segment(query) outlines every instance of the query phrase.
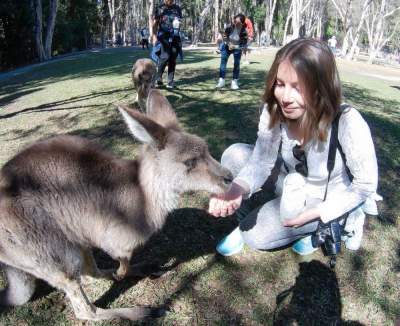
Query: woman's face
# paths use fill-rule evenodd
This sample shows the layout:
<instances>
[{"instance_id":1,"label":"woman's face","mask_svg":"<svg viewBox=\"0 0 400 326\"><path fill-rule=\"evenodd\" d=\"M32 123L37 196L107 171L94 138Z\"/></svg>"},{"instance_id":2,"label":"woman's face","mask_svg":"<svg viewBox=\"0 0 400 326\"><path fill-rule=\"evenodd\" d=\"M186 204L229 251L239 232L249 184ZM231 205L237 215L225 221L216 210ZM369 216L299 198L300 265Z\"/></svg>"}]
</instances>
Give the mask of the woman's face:
<instances>
[{"instance_id":1,"label":"woman's face","mask_svg":"<svg viewBox=\"0 0 400 326\"><path fill-rule=\"evenodd\" d=\"M241 22L240 18L238 17L234 19L234 23L235 27L240 28L241 28L243 24Z\"/></svg>"},{"instance_id":2,"label":"woman's face","mask_svg":"<svg viewBox=\"0 0 400 326\"><path fill-rule=\"evenodd\" d=\"M293 67L289 61L285 60L279 65L277 75L276 86L275 84L274 94L277 101L278 102L283 114L287 119L296 120L300 118L305 112L305 102L301 91L297 74Z\"/></svg>"}]
</instances>

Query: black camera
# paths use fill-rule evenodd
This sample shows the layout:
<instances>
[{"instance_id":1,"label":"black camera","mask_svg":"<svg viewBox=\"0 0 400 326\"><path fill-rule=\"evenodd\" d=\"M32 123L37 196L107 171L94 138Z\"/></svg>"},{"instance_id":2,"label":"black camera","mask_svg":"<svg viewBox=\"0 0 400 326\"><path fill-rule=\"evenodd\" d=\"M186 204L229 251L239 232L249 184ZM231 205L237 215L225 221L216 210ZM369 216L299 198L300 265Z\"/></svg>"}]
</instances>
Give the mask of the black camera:
<instances>
[{"instance_id":1,"label":"black camera","mask_svg":"<svg viewBox=\"0 0 400 326\"><path fill-rule=\"evenodd\" d=\"M312 245L315 248L322 247L323 251L326 256L333 256L338 254L341 250L341 226L337 219L326 224L321 222L320 222L316 231L311 237Z\"/></svg>"}]
</instances>

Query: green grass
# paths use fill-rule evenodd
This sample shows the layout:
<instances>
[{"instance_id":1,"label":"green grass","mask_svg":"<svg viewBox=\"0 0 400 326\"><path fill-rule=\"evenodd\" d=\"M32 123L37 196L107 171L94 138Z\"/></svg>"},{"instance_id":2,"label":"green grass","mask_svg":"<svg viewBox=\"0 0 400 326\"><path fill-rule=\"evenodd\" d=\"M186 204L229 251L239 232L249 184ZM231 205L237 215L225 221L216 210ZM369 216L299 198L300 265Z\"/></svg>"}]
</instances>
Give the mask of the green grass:
<instances>
[{"instance_id":1,"label":"green grass","mask_svg":"<svg viewBox=\"0 0 400 326\"><path fill-rule=\"evenodd\" d=\"M163 231L154 236L144 248L136 253L133 260L154 262L167 267L174 266L162 279L128 280L118 283L95 280L85 288L91 300L103 307L170 304L171 310L165 317L148 323L171 325L270 325L274 323L280 325L330 325L336 320L349 325L394 325L396 317L400 315L400 232L399 228L400 106L400 71L387 68L339 61L339 66L346 101L356 106L370 125L376 148L380 171L379 193L386 199L380 204L381 214L379 218L369 218L363 249L356 253L344 250L338 259L337 271L331 272L326 266L326 259L319 251L305 262L288 250L269 252L257 252L247 249L237 257L226 259L215 256L215 246L219 239L233 228L235 223L233 218L215 220L203 212L208 200L204 194L187 195L182 198L181 207L169 216ZM146 53L124 48L80 55L35 68L28 72L0 82L0 166L21 148L38 139L60 133L70 133L95 139L118 155L134 158L139 145L131 139L114 107L115 102L132 102L135 97L130 78L130 71L133 61ZM218 158L226 147L235 142L254 142L257 130L258 112L265 76L273 58L273 51L251 54L252 65L241 67L241 91L214 91L217 78L219 59L215 54L204 52L187 52L183 65L178 63L176 91L164 92L174 107L181 122L186 129L205 138L213 155ZM3 310L0 315L0 325L79 325L64 294L40 283L39 290L32 301L24 306ZM111 267L114 263L101 253L96 254L100 265ZM86 323L100 325L130 325L126 322ZM231 73L231 61L228 76L228 81Z\"/></svg>"}]
</instances>

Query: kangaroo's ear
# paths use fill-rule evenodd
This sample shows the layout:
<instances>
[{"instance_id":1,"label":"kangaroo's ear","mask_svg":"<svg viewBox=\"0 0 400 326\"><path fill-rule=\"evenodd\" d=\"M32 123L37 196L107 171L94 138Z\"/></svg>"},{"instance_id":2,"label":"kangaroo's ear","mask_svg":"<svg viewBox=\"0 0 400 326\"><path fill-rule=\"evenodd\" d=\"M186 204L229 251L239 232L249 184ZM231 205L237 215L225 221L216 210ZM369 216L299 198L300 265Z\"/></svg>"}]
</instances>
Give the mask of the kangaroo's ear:
<instances>
[{"instance_id":1,"label":"kangaroo's ear","mask_svg":"<svg viewBox=\"0 0 400 326\"><path fill-rule=\"evenodd\" d=\"M146 109L147 116L151 117L150 118L166 128L170 128L178 130L180 129L176 114L173 109L171 105L167 99L160 91L155 89L151 89L148 96L147 100Z\"/></svg>"},{"instance_id":2,"label":"kangaroo's ear","mask_svg":"<svg viewBox=\"0 0 400 326\"><path fill-rule=\"evenodd\" d=\"M124 119L130 131L136 139L144 143L152 145L160 150L165 147L167 135L167 131L164 127L150 119L141 113L126 106L118 103L118 108Z\"/></svg>"}]
</instances>

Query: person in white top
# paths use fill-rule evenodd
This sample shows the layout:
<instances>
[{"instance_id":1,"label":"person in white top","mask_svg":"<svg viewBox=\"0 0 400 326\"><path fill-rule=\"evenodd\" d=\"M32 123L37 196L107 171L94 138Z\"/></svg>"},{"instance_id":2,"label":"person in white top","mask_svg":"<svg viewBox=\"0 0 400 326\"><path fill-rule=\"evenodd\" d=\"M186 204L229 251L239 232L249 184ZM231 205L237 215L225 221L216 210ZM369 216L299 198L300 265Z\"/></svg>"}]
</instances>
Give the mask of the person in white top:
<instances>
[{"instance_id":1,"label":"person in white top","mask_svg":"<svg viewBox=\"0 0 400 326\"><path fill-rule=\"evenodd\" d=\"M328 43L329 47L333 50L335 50L337 45L337 41L336 36L333 35L328 41Z\"/></svg>"},{"instance_id":2,"label":"person in white top","mask_svg":"<svg viewBox=\"0 0 400 326\"><path fill-rule=\"evenodd\" d=\"M240 62L243 48L245 47L247 43L248 37L245 25L245 16L242 14L237 14L233 19L232 25L226 28L223 34L223 41L220 45L219 48L221 55L221 60L219 72L219 79L216 88L219 89L223 88L225 85L225 79L227 63L230 56L232 53L234 58L233 77L231 84L231 90L239 90L239 85L238 81L240 72Z\"/></svg>"},{"instance_id":3,"label":"person in white top","mask_svg":"<svg viewBox=\"0 0 400 326\"><path fill-rule=\"evenodd\" d=\"M240 252L245 243L255 249L268 250L292 244L297 244L309 239L308 235L316 231L319 221L327 223L349 212L345 230L354 237L347 238L346 247L355 250L360 246L365 215L363 210L369 209L368 213L377 214L375 201L378 179L378 169L374 146L369 127L360 114L355 108L349 107L340 115L338 126L338 141L347 162L338 154L330 177L326 200L324 198L328 178L327 163L332 123L340 111L342 98L340 80L333 55L325 43L312 39L295 39L279 50L268 73L263 99L263 103L258 129L258 137L255 145L239 144L232 145L223 153L221 161L224 166L230 168L235 177L231 187L225 194L211 197L209 205L209 213L216 217L223 217L237 212L237 216L241 218L238 227L218 244L217 251L224 255L230 255ZM250 211L247 205L252 194L262 188L266 189L266 184L274 184L277 197L261 206ZM309 246L301 247L298 253L307 254L315 250ZM346 170L346 165L353 177L351 181ZM270 183L274 176L277 181Z\"/></svg>"}]
</instances>

